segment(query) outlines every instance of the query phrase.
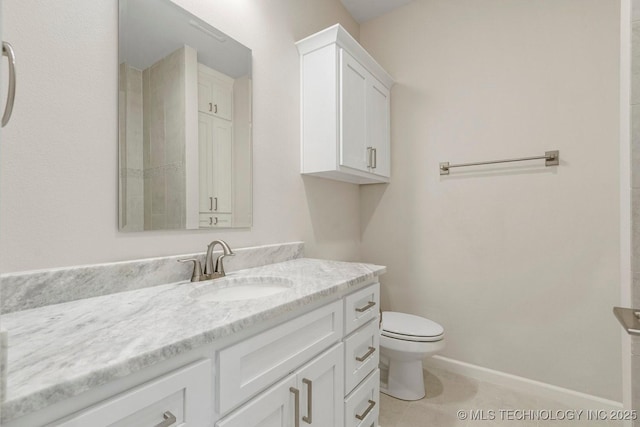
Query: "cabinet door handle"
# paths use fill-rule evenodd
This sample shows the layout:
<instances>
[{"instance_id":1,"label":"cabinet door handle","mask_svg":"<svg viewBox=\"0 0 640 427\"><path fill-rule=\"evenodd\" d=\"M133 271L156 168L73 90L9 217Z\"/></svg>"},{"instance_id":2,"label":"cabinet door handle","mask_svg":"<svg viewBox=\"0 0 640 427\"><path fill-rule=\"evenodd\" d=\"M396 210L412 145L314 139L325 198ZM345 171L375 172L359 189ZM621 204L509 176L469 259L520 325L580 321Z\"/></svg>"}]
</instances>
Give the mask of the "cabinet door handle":
<instances>
[{"instance_id":1,"label":"cabinet door handle","mask_svg":"<svg viewBox=\"0 0 640 427\"><path fill-rule=\"evenodd\" d=\"M365 306L358 308L355 309L356 312L364 312L373 307L377 304L376 303L375 301L369 301Z\"/></svg>"},{"instance_id":2,"label":"cabinet door handle","mask_svg":"<svg viewBox=\"0 0 640 427\"><path fill-rule=\"evenodd\" d=\"M364 420L366 417L374 407L376 404L376 402L372 400L368 400L369 405L365 411L360 415L357 415L356 413L355 417L359 420Z\"/></svg>"},{"instance_id":3,"label":"cabinet door handle","mask_svg":"<svg viewBox=\"0 0 640 427\"><path fill-rule=\"evenodd\" d=\"M215 217L215 221L214 225L217 225L218 223L218 217Z\"/></svg>"},{"instance_id":4,"label":"cabinet door handle","mask_svg":"<svg viewBox=\"0 0 640 427\"><path fill-rule=\"evenodd\" d=\"M209 103L209 111L211 112L213 108L213 104L211 103Z\"/></svg>"},{"instance_id":5,"label":"cabinet door handle","mask_svg":"<svg viewBox=\"0 0 640 427\"><path fill-rule=\"evenodd\" d=\"M213 225L213 218L212 217L208 218L210 219L210 225Z\"/></svg>"},{"instance_id":6,"label":"cabinet door handle","mask_svg":"<svg viewBox=\"0 0 640 427\"><path fill-rule=\"evenodd\" d=\"M9 121L12 113L15 97L16 86L15 55L12 46L6 42L2 42L2 55L7 56L9 63L9 73L8 92L5 109L1 122L1 126L4 127Z\"/></svg>"},{"instance_id":7,"label":"cabinet door handle","mask_svg":"<svg viewBox=\"0 0 640 427\"><path fill-rule=\"evenodd\" d=\"M305 378L301 381L308 387L307 402L307 416L302 417L302 420L308 424L312 424L312 403L313 399L312 396L313 384L311 380Z\"/></svg>"},{"instance_id":8,"label":"cabinet door handle","mask_svg":"<svg viewBox=\"0 0 640 427\"><path fill-rule=\"evenodd\" d=\"M164 411L163 418L165 420L155 426L156 427L168 427L176 423L177 419L176 418L170 411L166 411L165 413Z\"/></svg>"},{"instance_id":9,"label":"cabinet door handle","mask_svg":"<svg viewBox=\"0 0 640 427\"><path fill-rule=\"evenodd\" d=\"M214 197L215 202L215 206L214 210L217 211L218 211L218 198L216 197Z\"/></svg>"},{"instance_id":10,"label":"cabinet door handle","mask_svg":"<svg viewBox=\"0 0 640 427\"><path fill-rule=\"evenodd\" d=\"M373 148L371 147L367 147L367 167L372 167L372 156Z\"/></svg>"},{"instance_id":11,"label":"cabinet door handle","mask_svg":"<svg viewBox=\"0 0 640 427\"><path fill-rule=\"evenodd\" d=\"M213 197L209 197L210 201L210 211L213 211Z\"/></svg>"},{"instance_id":12,"label":"cabinet door handle","mask_svg":"<svg viewBox=\"0 0 640 427\"><path fill-rule=\"evenodd\" d=\"M294 394L294 413L295 421L294 423L295 427L300 427L299 417L300 415L299 408L300 398L299 394L300 394L299 390L294 387L290 387L290 392Z\"/></svg>"},{"instance_id":13,"label":"cabinet door handle","mask_svg":"<svg viewBox=\"0 0 640 427\"><path fill-rule=\"evenodd\" d=\"M218 113L218 107L216 103L214 106L214 113L218 114L216 113Z\"/></svg>"},{"instance_id":14,"label":"cabinet door handle","mask_svg":"<svg viewBox=\"0 0 640 427\"><path fill-rule=\"evenodd\" d=\"M375 351L376 350L375 347L370 347L372 346L368 347L368 351L362 356L354 358L359 362L363 362L369 358Z\"/></svg>"},{"instance_id":15,"label":"cabinet door handle","mask_svg":"<svg viewBox=\"0 0 640 427\"><path fill-rule=\"evenodd\" d=\"M372 149L373 153L373 163L372 167L374 170L377 166L377 149L375 148Z\"/></svg>"}]
</instances>

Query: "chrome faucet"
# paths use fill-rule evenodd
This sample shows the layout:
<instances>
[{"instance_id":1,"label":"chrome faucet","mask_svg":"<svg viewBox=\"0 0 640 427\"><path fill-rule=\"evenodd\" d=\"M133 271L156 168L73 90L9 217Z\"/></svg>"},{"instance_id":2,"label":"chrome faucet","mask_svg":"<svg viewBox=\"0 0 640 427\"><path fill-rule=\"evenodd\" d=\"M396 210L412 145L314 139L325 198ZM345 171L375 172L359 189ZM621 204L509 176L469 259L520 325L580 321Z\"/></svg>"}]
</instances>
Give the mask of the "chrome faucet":
<instances>
[{"instance_id":1,"label":"chrome faucet","mask_svg":"<svg viewBox=\"0 0 640 427\"><path fill-rule=\"evenodd\" d=\"M223 258L227 256L231 256L235 255L226 242L222 240L213 240L208 246L205 261L205 266L204 273L202 272L200 260L196 258L184 259L177 260L180 262L194 262L194 267L191 279L192 282L203 281L220 278L225 276L225 273L223 263ZM214 267L213 260L213 248L219 244L222 248L223 254L217 257Z\"/></svg>"},{"instance_id":2,"label":"chrome faucet","mask_svg":"<svg viewBox=\"0 0 640 427\"><path fill-rule=\"evenodd\" d=\"M222 240L214 240L208 245L207 252L205 260L205 266L204 275L210 275L212 280L213 279L225 276L225 273L223 263L223 258L227 256L231 256L235 255L226 242ZM218 244L221 246L223 251L223 254L217 257L214 267L213 262L213 248Z\"/></svg>"}]
</instances>

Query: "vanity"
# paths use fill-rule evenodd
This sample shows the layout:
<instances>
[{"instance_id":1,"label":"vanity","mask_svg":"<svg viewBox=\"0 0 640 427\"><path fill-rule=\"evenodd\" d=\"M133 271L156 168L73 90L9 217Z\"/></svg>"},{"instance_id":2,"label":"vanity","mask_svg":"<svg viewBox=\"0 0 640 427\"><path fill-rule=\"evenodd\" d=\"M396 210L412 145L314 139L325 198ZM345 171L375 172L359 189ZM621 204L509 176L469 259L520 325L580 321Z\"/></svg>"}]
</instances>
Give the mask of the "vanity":
<instances>
[{"instance_id":1,"label":"vanity","mask_svg":"<svg viewBox=\"0 0 640 427\"><path fill-rule=\"evenodd\" d=\"M229 427L273 426L377 426L379 403L378 339L379 287L378 278L386 268L374 265L302 258L300 252L289 260L234 271L219 279L199 282L182 281L38 307L2 315L3 326L9 333L8 396L2 407L2 426L206 426ZM189 267L168 259L178 268Z\"/></svg>"}]
</instances>

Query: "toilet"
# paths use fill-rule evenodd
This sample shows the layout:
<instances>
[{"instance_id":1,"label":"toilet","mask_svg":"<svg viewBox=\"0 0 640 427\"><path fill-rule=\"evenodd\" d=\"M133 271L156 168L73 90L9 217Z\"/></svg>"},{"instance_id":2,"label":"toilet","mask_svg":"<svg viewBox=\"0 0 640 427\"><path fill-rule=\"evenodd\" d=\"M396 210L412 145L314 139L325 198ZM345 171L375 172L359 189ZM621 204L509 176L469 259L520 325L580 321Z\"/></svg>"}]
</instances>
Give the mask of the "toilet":
<instances>
[{"instance_id":1,"label":"toilet","mask_svg":"<svg viewBox=\"0 0 640 427\"><path fill-rule=\"evenodd\" d=\"M422 360L426 357L440 352L445 347L444 336L444 328L437 323L422 317L403 313L387 311L382 313L380 330L381 378L381 392L396 398L404 400L419 400L425 396L425 390L423 377Z\"/></svg>"}]
</instances>

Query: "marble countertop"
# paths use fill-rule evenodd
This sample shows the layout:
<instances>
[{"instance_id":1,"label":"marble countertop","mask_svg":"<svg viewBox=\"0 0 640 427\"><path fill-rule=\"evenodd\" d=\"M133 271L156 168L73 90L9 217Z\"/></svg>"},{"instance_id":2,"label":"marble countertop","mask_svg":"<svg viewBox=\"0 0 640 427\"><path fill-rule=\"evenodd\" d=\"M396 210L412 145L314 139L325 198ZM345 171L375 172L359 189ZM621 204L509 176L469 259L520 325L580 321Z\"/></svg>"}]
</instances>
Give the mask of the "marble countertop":
<instances>
[{"instance_id":1,"label":"marble countertop","mask_svg":"<svg viewBox=\"0 0 640 427\"><path fill-rule=\"evenodd\" d=\"M267 297L245 301L215 302L202 301L193 297L207 287L216 286L217 281L175 283L79 300L2 315L2 327L8 331L9 339L6 400L1 404L2 422L6 422L96 387L187 351L215 341L315 302L355 289L385 272L385 268L377 265L300 258L294 260L233 272L226 277L246 278L267 276L290 280L293 285L289 290Z\"/></svg>"}]
</instances>

